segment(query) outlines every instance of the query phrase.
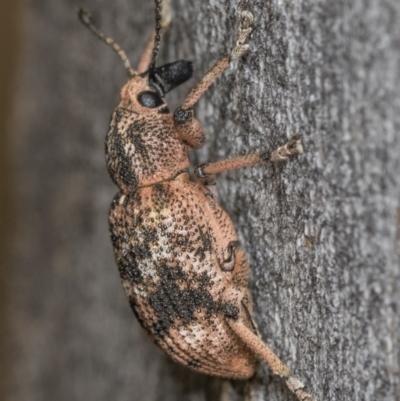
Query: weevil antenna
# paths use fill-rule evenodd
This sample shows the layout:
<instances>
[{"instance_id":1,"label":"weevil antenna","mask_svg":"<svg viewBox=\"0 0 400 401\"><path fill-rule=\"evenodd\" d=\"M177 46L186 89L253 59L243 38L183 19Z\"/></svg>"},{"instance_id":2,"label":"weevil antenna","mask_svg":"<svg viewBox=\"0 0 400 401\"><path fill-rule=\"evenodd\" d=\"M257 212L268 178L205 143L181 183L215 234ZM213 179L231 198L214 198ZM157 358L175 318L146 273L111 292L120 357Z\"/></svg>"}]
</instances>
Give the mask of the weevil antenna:
<instances>
[{"instance_id":1,"label":"weevil antenna","mask_svg":"<svg viewBox=\"0 0 400 401\"><path fill-rule=\"evenodd\" d=\"M120 46L119 44L115 42L112 38L106 35L101 31L92 23L91 18L91 14L86 10L82 8L78 8L77 13L78 11L78 16L83 25L84 25L96 36L101 40L112 48L117 54L122 61L126 70L127 70L129 76L134 76L138 74L131 66L131 64L124 50Z\"/></svg>"},{"instance_id":2,"label":"weevil antenna","mask_svg":"<svg viewBox=\"0 0 400 401\"><path fill-rule=\"evenodd\" d=\"M155 29L154 44L152 58L151 62L150 62L148 70L151 72L155 69L156 62L159 50L161 38L162 20L162 0L155 0Z\"/></svg>"}]
</instances>

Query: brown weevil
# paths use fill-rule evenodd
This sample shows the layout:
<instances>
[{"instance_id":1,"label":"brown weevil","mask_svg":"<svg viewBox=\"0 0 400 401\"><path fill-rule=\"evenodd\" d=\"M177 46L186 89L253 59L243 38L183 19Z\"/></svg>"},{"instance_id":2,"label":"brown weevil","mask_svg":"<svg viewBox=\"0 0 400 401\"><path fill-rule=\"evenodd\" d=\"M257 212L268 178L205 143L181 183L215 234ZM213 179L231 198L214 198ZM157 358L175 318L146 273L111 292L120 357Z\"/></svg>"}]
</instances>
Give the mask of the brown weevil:
<instances>
[{"instance_id":1,"label":"brown weevil","mask_svg":"<svg viewBox=\"0 0 400 401\"><path fill-rule=\"evenodd\" d=\"M168 13L162 11L162 0L155 0L156 25L141 57L137 70L133 70L125 53L120 46L94 26L87 11L78 10L80 21L118 53L128 71L129 79L122 89L120 102L113 114L106 140L106 158L109 174L120 190L113 201L109 216L110 231L116 259L124 288L135 315L152 340L175 361L203 373L232 379L248 379L255 373L257 359L267 362L274 374L283 378L289 389L302 401L316 400L304 390L302 382L290 375L290 370L261 339L252 317L252 300L248 287L249 267L244 251L237 246L238 239L232 221L218 203L214 175L224 171L261 164L267 161L278 162L302 153L301 138L295 137L271 153L261 152L218 162L200 165L195 170L196 181L190 178L188 152L192 148L201 148L206 140L200 123L194 116L193 107L217 77L248 50L247 39L252 29L253 17L243 0L238 7L238 26L236 43L231 53L219 59L190 92L180 107L170 113L164 95L192 77L192 63L183 60L157 67L156 62L162 30L167 25Z\"/></svg>"}]
</instances>

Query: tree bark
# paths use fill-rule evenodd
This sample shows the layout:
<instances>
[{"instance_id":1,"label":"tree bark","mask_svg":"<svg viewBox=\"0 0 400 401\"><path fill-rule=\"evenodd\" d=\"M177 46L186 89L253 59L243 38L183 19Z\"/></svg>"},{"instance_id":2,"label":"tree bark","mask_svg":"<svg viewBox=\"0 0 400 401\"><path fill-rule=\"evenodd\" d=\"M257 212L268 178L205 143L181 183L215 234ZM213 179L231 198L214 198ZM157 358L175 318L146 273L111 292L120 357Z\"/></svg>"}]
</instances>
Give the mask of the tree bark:
<instances>
[{"instance_id":1,"label":"tree bark","mask_svg":"<svg viewBox=\"0 0 400 401\"><path fill-rule=\"evenodd\" d=\"M237 62L213 85L195 109L208 138L204 149L193 154L193 163L218 160L261 150L272 150L294 135L302 135L305 154L284 164L263 166L221 175L218 180L221 203L232 217L250 261L255 314L263 338L306 384L318 400L394 401L400 398L400 63L400 4L395 0L300 1L278 0L252 0L247 7L256 16L248 54ZM37 0L26 4L24 18L26 46L20 66L13 129L17 177L18 237L8 274L9 368L8 401L79 400L201 401L219 399L223 381L197 374L173 363L146 337L130 310L120 284L107 227L108 208L116 190L106 172L103 143L111 112L118 103L119 90L126 78L120 59L79 24L70 1ZM210 65L234 46L237 1L221 0L194 1L172 0L173 24L163 40L159 64L183 58L195 62L195 78L168 98L174 108ZM153 2L135 0L85 1L100 27L118 41L135 62L153 25ZM253 400L295 400L280 381L272 377L268 368L263 365L250 385ZM235 384L230 399L243 400L241 385Z\"/></svg>"}]
</instances>

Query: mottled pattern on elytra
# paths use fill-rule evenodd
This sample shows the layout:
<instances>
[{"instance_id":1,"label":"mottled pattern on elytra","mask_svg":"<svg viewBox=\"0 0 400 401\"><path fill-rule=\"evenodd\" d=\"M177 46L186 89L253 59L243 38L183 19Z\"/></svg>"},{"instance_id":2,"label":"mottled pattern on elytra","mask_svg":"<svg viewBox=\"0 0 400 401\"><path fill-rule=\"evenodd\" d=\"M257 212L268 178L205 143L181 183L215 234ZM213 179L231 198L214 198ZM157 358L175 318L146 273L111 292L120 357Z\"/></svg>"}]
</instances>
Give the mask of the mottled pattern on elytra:
<instances>
[{"instance_id":1,"label":"mottled pattern on elytra","mask_svg":"<svg viewBox=\"0 0 400 401\"><path fill-rule=\"evenodd\" d=\"M125 290L135 314L152 339L176 361L200 372L232 378L247 378L255 372L255 356L227 325L226 318L242 318L252 330L254 329L246 308L251 311L251 301L247 286L249 268L243 251L237 249L234 270L223 271L223 260L230 243L238 240L234 228L228 216L214 200L207 189L200 184L189 181L187 174L182 174L177 179L141 188L134 192L116 195L110 213L110 228L116 257Z\"/></svg>"}]
</instances>

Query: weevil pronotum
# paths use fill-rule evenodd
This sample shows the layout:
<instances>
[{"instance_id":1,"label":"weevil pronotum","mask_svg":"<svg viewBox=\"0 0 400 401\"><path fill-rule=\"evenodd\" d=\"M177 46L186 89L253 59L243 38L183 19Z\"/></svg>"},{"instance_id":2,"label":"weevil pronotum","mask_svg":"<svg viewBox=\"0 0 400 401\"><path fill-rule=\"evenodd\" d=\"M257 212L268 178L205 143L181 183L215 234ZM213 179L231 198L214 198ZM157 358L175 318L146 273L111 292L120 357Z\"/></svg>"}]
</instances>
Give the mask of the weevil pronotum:
<instances>
[{"instance_id":1,"label":"weevil pronotum","mask_svg":"<svg viewBox=\"0 0 400 401\"><path fill-rule=\"evenodd\" d=\"M283 378L289 389L302 401L316 401L304 388L302 382L291 375L289 369L260 338L252 316L252 301L248 286L249 267L244 251L237 246L237 236L231 220L218 204L215 182L215 175L224 171L261 164L267 161L278 162L302 153L301 138L295 137L271 153L262 152L198 166L195 170L196 181L190 178L187 153L192 148L201 148L206 140L200 123L194 116L193 107L219 75L248 50L247 40L253 26L253 16L244 0L239 4L237 14L239 20L235 45L230 53L218 60L189 93L180 107L170 114L164 95L192 77L192 63L182 60L156 68L156 62L162 31L168 24L168 12L162 12L162 0L155 0L155 28L142 54L137 70L133 69L125 53L119 45L93 25L88 12L82 9L78 10L80 21L98 37L112 47L122 60L130 78L121 90L121 100L112 117L109 131L106 138L106 160L111 178L120 189L113 201L109 217L110 231L116 259L124 288L132 308L141 324L155 343L163 349L173 360L205 374L237 379L248 379L254 374L258 358L266 362L274 374Z\"/></svg>"}]
</instances>

